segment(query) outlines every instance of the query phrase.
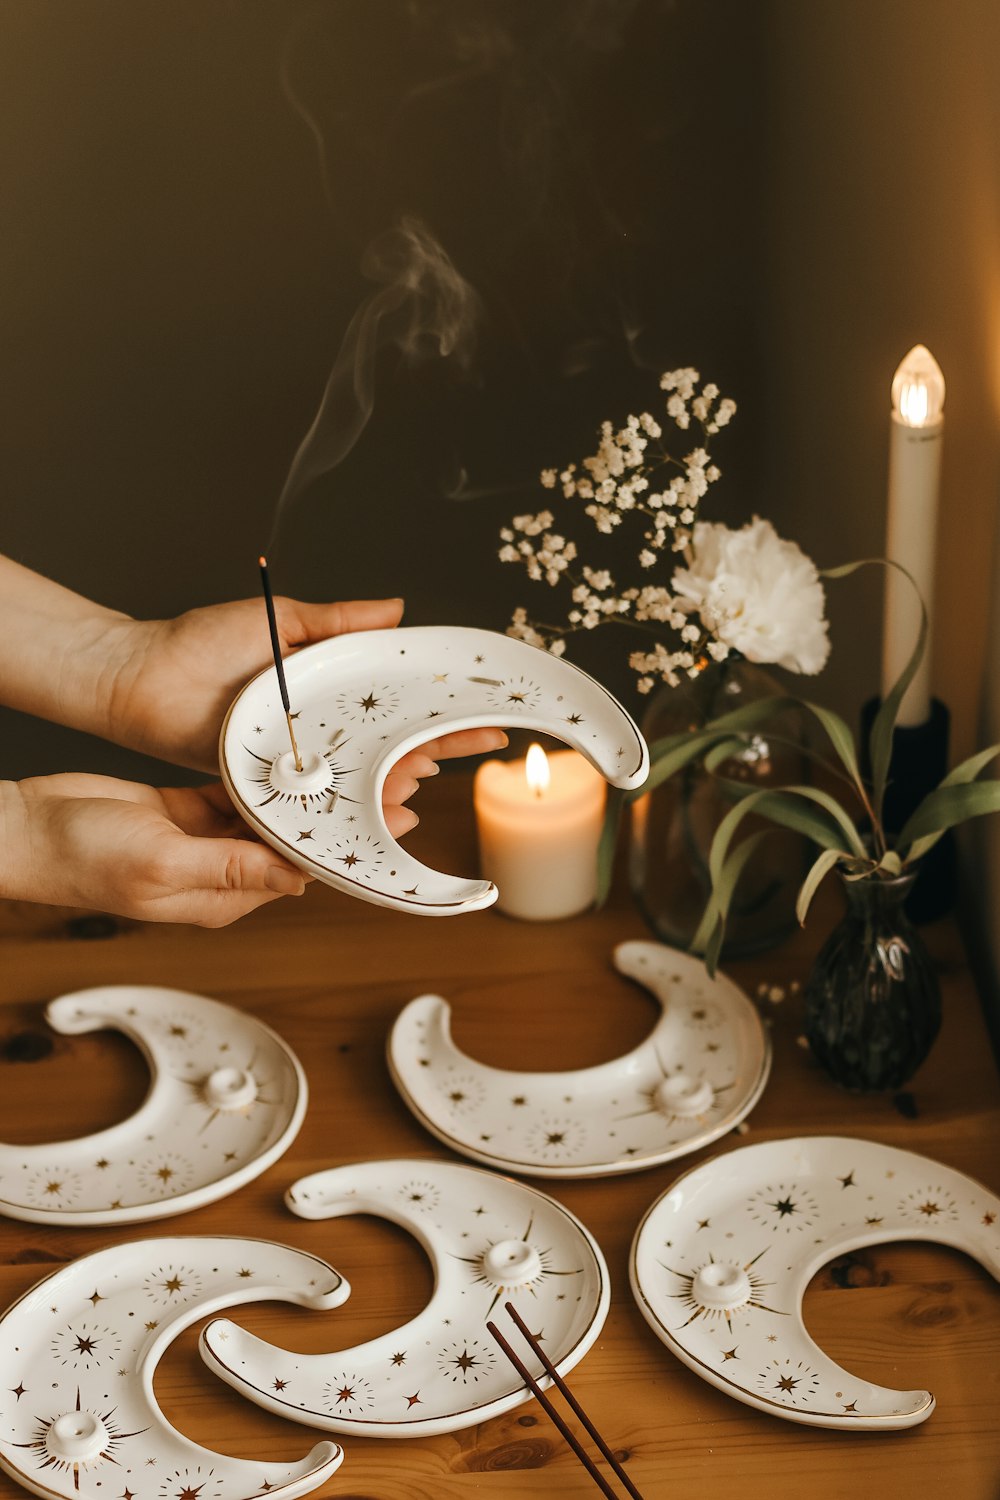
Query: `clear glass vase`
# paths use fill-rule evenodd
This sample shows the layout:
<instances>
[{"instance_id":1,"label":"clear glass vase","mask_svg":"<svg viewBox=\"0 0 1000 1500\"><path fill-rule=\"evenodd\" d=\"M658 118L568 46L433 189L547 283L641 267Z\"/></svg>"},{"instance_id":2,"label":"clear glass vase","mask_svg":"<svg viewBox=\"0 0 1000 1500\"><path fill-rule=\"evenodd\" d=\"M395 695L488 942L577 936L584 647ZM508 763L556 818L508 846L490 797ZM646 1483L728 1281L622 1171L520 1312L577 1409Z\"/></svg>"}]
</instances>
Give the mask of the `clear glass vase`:
<instances>
[{"instance_id":1,"label":"clear glass vase","mask_svg":"<svg viewBox=\"0 0 1000 1500\"><path fill-rule=\"evenodd\" d=\"M814 1056L838 1084L857 1093L898 1089L912 1077L931 1049L941 1023L940 991L929 954L902 906L916 879L912 874L892 879L867 878L843 882L848 904L846 913L817 956L805 993L805 1030Z\"/></svg>"},{"instance_id":2,"label":"clear glass vase","mask_svg":"<svg viewBox=\"0 0 1000 1500\"><path fill-rule=\"evenodd\" d=\"M723 780L738 780L756 789L804 782L808 777L801 716L790 708L768 724L767 729L745 735L745 746L710 773L697 764L686 768L633 803L629 863L631 890L642 914L660 940L677 947L688 948L711 892L709 854L714 833L734 801ZM742 827L740 838L762 827L771 830L742 873L731 905L722 955L724 959L753 954L776 944L794 928L796 895L807 868L807 845L804 837L749 815ZM658 738L700 729L709 720L785 690L764 669L736 656L723 663L710 665L697 678L675 688L662 687L652 699L643 721L643 731L652 748Z\"/></svg>"}]
</instances>

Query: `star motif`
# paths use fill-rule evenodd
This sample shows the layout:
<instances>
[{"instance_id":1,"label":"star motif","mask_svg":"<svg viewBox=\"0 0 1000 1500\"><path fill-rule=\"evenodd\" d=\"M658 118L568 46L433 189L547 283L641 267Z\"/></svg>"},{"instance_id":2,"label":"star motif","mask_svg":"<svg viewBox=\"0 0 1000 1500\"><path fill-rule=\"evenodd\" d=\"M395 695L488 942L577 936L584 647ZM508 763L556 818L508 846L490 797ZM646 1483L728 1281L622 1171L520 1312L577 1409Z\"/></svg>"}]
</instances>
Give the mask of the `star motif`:
<instances>
[{"instance_id":1,"label":"star motif","mask_svg":"<svg viewBox=\"0 0 1000 1500\"><path fill-rule=\"evenodd\" d=\"M273 1382L273 1387L275 1391L283 1391L287 1385L287 1380L275 1378Z\"/></svg>"},{"instance_id":2,"label":"star motif","mask_svg":"<svg viewBox=\"0 0 1000 1500\"><path fill-rule=\"evenodd\" d=\"M478 1366L479 1362L474 1356L470 1356L466 1346L463 1350L463 1354L451 1361L463 1374Z\"/></svg>"},{"instance_id":3,"label":"star motif","mask_svg":"<svg viewBox=\"0 0 1000 1500\"><path fill-rule=\"evenodd\" d=\"M314 829L304 830L298 832L297 837L297 842L300 842L313 839Z\"/></svg>"},{"instance_id":4,"label":"star motif","mask_svg":"<svg viewBox=\"0 0 1000 1500\"><path fill-rule=\"evenodd\" d=\"M374 712L380 705L380 701L372 694L370 694L358 701L358 706L361 706L366 715L369 712Z\"/></svg>"},{"instance_id":5,"label":"star motif","mask_svg":"<svg viewBox=\"0 0 1000 1500\"><path fill-rule=\"evenodd\" d=\"M841 1183L842 1189L845 1189L850 1186L856 1185L854 1181L854 1175L853 1170L844 1176L838 1179Z\"/></svg>"},{"instance_id":6,"label":"star motif","mask_svg":"<svg viewBox=\"0 0 1000 1500\"><path fill-rule=\"evenodd\" d=\"M263 726L253 726L253 731L255 734L259 734L263 733Z\"/></svg>"},{"instance_id":7,"label":"star motif","mask_svg":"<svg viewBox=\"0 0 1000 1500\"><path fill-rule=\"evenodd\" d=\"M45 1194L52 1195L58 1194L61 1190L63 1185L61 1181L57 1180L47 1182L45 1189Z\"/></svg>"},{"instance_id":8,"label":"star motif","mask_svg":"<svg viewBox=\"0 0 1000 1500\"><path fill-rule=\"evenodd\" d=\"M350 1401L354 1398L355 1392L354 1388L346 1385L338 1391L337 1398L338 1404L345 1402Z\"/></svg>"},{"instance_id":9,"label":"star motif","mask_svg":"<svg viewBox=\"0 0 1000 1500\"><path fill-rule=\"evenodd\" d=\"M89 1298L92 1303L95 1307L99 1301L104 1300L103 1298L96 1288Z\"/></svg>"},{"instance_id":10,"label":"star motif","mask_svg":"<svg viewBox=\"0 0 1000 1500\"><path fill-rule=\"evenodd\" d=\"M466 1096L464 1092L460 1090L455 1090L450 1093L448 1097L451 1102L456 1103L463 1101Z\"/></svg>"},{"instance_id":11,"label":"star motif","mask_svg":"<svg viewBox=\"0 0 1000 1500\"><path fill-rule=\"evenodd\" d=\"M574 726L582 724L584 721L582 717L579 713L574 713L567 716L565 722Z\"/></svg>"},{"instance_id":12,"label":"star motif","mask_svg":"<svg viewBox=\"0 0 1000 1500\"><path fill-rule=\"evenodd\" d=\"M19 1402L21 1396L25 1393L26 1389L23 1385L23 1381L19 1381L18 1387L14 1388L10 1388L12 1393L14 1394Z\"/></svg>"},{"instance_id":13,"label":"star motif","mask_svg":"<svg viewBox=\"0 0 1000 1500\"><path fill-rule=\"evenodd\" d=\"M345 856L340 857L340 862L344 863L346 867L353 868L359 861L357 854L352 851Z\"/></svg>"},{"instance_id":14,"label":"star motif","mask_svg":"<svg viewBox=\"0 0 1000 1500\"><path fill-rule=\"evenodd\" d=\"M174 1170L170 1167L164 1164L155 1174L157 1178L166 1184L175 1175Z\"/></svg>"},{"instance_id":15,"label":"star motif","mask_svg":"<svg viewBox=\"0 0 1000 1500\"><path fill-rule=\"evenodd\" d=\"M133 1500L134 1492L131 1492L126 1485L120 1500Z\"/></svg>"},{"instance_id":16,"label":"star motif","mask_svg":"<svg viewBox=\"0 0 1000 1500\"><path fill-rule=\"evenodd\" d=\"M928 1218L932 1218L938 1215L941 1211L940 1206L932 1200L928 1200L919 1207L919 1212Z\"/></svg>"},{"instance_id":17,"label":"star motif","mask_svg":"<svg viewBox=\"0 0 1000 1500\"><path fill-rule=\"evenodd\" d=\"M90 1337L77 1336L76 1344L73 1352L90 1355L94 1353L96 1340Z\"/></svg>"},{"instance_id":18,"label":"star motif","mask_svg":"<svg viewBox=\"0 0 1000 1500\"><path fill-rule=\"evenodd\" d=\"M122 1200L116 1199L109 1205L110 1209L115 1210L120 1210L123 1206Z\"/></svg>"},{"instance_id":19,"label":"star motif","mask_svg":"<svg viewBox=\"0 0 1000 1500\"><path fill-rule=\"evenodd\" d=\"M565 1137L565 1132L549 1132L546 1137L546 1144L553 1145L564 1143Z\"/></svg>"},{"instance_id":20,"label":"star motif","mask_svg":"<svg viewBox=\"0 0 1000 1500\"><path fill-rule=\"evenodd\" d=\"M706 1229L710 1226L710 1222L709 1218L704 1220L699 1220L697 1224L697 1229L699 1230Z\"/></svg>"},{"instance_id":21,"label":"star motif","mask_svg":"<svg viewBox=\"0 0 1000 1500\"><path fill-rule=\"evenodd\" d=\"M852 1402L843 1406L844 1412L857 1412L856 1400Z\"/></svg>"},{"instance_id":22,"label":"star motif","mask_svg":"<svg viewBox=\"0 0 1000 1500\"><path fill-rule=\"evenodd\" d=\"M526 1105L527 1101L526 1096L521 1095L511 1098L511 1104L516 1107L522 1107Z\"/></svg>"},{"instance_id":23,"label":"star motif","mask_svg":"<svg viewBox=\"0 0 1000 1500\"><path fill-rule=\"evenodd\" d=\"M983 1214L982 1221L983 1225L989 1227L995 1222L996 1218L995 1212L989 1211Z\"/></svg>"},{"instance_id":24,"label":"star motif","mask_svg":"<svg viewBox=\"0 0 1000 1500\"><path fill-rule=\"evenodd\" d=\"M485 657L482 655L476 655L474 658L474 664L480 665L485 662Z\"/></svg>"},{"instance_id":25,"label":"star motif","mask_svg":"<svg viewBox=\"0 0 1000 1500\"><path fill-rule=\"evenodd\" d=\"M447 682L449 673L445 673L443 674L434 674L433 679L433 683L442 683Z\"/></svg>"},{"instance_id":26,"label":"star motif","mask_svg":"<svg viewBox=\"0 0 1000 1500\"><path fill-rule=\"evenodd\" d=\"M866 1217L865 1222L867 1226L877 1226L882 1224L883 1220L881 1216L872 1216L870 1217Z\"/></svg>"},{"instance_id":27,"label":"star motif","mask_svg":"<svg viewBox=\"0 0 1000 1500\"><path fill-rule=\"evenodd\" d=\"M777 1336L773 1334L769 1334L767 1337L767 1342L777 1342Z\"/></svg>"},{"instance_id":28,"label":"star motif","mask_svg":"<svg viewBox=\"0 0 1000 1500\"><path fill-rule=\"evenodd\" d=\"M418 1392L412 1395L403 1397L407 1401L408 1410L417 1404L423 1404Z\"/></svg>"},{"instance_id":29,"label":"star motif","mask_svg":"<svg viewBox=\"0 0 1000 1500\"><path fill-rule=\"evenodd\" d=\"M173 1294L183 1289L184 1283L175 1274L161 1284L168 1293Z\"/></svg>"},{"instance_id":30,"label":"star motif","mask_svg":"<svg viewBox=\"0 0 1000 1500\"><path fill-rule=\"evenodd\" d=\"M145 1322L145 1330L150 1331L155 1330L158 1326L158 1320L153 1320Z\"/></svg>"},{"instance_id":31,"label":"star motif","mask_svg":"<svg viewBox=\"0 0 1000 1500\"><path fill-rule=\"evenodd\" d=\"M775 1209L781 1217L793 1214L796 1210L796 1205L788 1198L774 1202L769 1205Z\"/></svg>"},{"instance_id":32,"label":"star motif","mask_svg":"<svg viewBox=\"0 0 1000 1500\"><path fill-rule=\"evenodd\" d=\"M96 1168L100 1170L106 1169L110 1164L108 1160L104 1158L100 1158L95 1164Z\"/></svg>"},{"instance_id":33,"label":"star motif","mask_svg":"<svg viewBox=\"0 0 1000 1500\"><path fill-rule=\"evenodd\" d=\"M204 1482L196 1487L192 1486L184 1486L178 1493L176 1500L198 1500L199 1493L204 1486Z\"/></svg>"},{"instance_id":34,"label":"star motif","mask_svg":"<svg viewBox=\"0 0 1000 1500\"><path fill-rule=\"evenodd\" d=\"M240 1268L237 1274L239 1278L247 1279L253 1276L254 1274L253 1270L248 1268Z\"/></svg>"},{"instance_id":35,"label":"star motif","mask_svg":"<svg viewBox=\"0 0 1000 1500\"><path fill-rule=\"evenodd\" d=\"M791 1393L799 1383L798 1379L786 1375L779 1377L775 1388L787 1393Z\"/></svg>"},{"instance_id":36,"label":"star motif","mask_svg":"<svg viewBox=\"0 0 1000 1500\"><path fill-rule=\"evenodd\" d=\"M168 1034L175 1037L184 1038L187 1036L187 1028L177 1024L175 1024L170 1026Z\"/></svg>"},{"instance_id":37,"label":"star motif","mask_svg":"<svg viewBox=\"0 0 1000 1500\"><path fill-rule=\"evenodd\" d=\"M737 1350L739 1346L735 1346L730 1351L722 1351L723 1362L734 1360L738 1359Z\"/></svg>"},{"instance_id":38,"label":"star motif","mask_svg":"<svg viewBox=\"0 0 1000 1500\"><path fill-rule=\"evenodd\" d=\"M405 1362L406 1356L405 1352L398 1352L391 1355L391 1363L395 1366L402 1366Z\"/></svg>"},{"instance_id":39,"label":"star motif","mask_svg":"<svg viewBox=\"0 0 1000 1500\"><path fill-rule=\"evenodd\" d=\"M518 692L512 692L508 694L507 701L509 702L523 705L525 701L525 694Z\"/></svg>"},{"instance_id":40,"label":"star motif","mask_svg":"<svg viewBox=\"0 0 1000 1500\"><path fill-rule=\"evenodd\" d=\"M478 1216L484 1214L486 1211L484 1207L480 1206L473 1210L473 1213Z\"/></svg>"},{"instance_id":41,"label":"star motif","mask_svg":"<svg viewBox=\"0 0 1000 1500\"><path fill-rule=\"evenodd\" d=\"M225 1152L224 1160L228 1161L235 1160L237 1156L237 1152L233 1151Z\"/></svg>"}]
</instances>

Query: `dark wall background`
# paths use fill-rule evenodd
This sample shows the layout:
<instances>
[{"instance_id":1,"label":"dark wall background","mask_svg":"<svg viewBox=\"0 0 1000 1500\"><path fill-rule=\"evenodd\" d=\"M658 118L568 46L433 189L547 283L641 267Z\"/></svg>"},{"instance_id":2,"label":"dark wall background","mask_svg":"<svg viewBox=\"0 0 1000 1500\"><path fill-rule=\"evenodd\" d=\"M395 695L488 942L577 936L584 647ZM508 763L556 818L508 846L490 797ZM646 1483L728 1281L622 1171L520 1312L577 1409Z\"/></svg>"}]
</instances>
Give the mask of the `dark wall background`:
<instances>
[{"instance_id":1,"label":"dark wall background","mask_svg":"<svg viewBox=\"0 0 1000 1500\"><path fill-rule=\"evenodd\" d=\"M279 492L353 316L375 289L360 269L368 248L406 214L420 219L481 303L476 348L464 367L418 338L415 358L387 343L374 364L374 411L350 453L286 505L270 549L276 588L310 598L406 595L409 623L454 622L503 628L515 603L532 603L526 578L496 561L496 529L513 511L540 507L537 470L587 453L599 421L654 403L659 369L693 362L740 402L740 415L717 449L727 478L713 492L713 514L739 520L756 506L762 412L754 405L761 319L761 180L767 91L761 6L723 0L345 0L335 3L206 3L202 0L4 0L0 7L0 364L4 377L0 550L111 606L150 618L256 590L255 557L271 531ZM0 773L13 776L77 767L166 779L161 767L5 711L0 718ZM631 695L625 641L606 636L577 657Z\"/></svg>"}]
</instances>

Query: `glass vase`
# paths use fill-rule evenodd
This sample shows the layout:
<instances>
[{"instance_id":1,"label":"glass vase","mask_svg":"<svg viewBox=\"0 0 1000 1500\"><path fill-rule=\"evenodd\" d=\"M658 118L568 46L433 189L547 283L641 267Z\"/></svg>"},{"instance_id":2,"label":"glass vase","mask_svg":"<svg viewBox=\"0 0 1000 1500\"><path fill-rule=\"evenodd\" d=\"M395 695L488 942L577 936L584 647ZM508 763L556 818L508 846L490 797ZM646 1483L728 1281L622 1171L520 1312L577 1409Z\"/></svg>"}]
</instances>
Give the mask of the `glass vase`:
<instances>
[{"instance_id":1,"label":"glass vase","mask_svg":"<svg viewBox=\"0 0 1000 1500\"><path fill-rule=\"evenodd\" d=\"M908 1081L925 1059L937 1035L941 1019L940 991L929 954L902 906L916 878L911 874L893 879L867 878L843 882L848 911L818 954L806 988L805 1030L814 1056L838 1084L857 1093L898 1089Z\"/></svg>"},{"instance_id":2,"label":"glass vase","mask_svg":"<svg viewBox=\"0 0 1000 1500\"><path fill-rule=\"evenodd\" d=\"M808 780L801 719L795 710L786 710L763 730L745 735L745 746L710 773L694 763L633 803L629 866L632 894L649 925L663 942L687 949L710 896L709 854L714 833L735 800L719 778L738 780L757 790ZM771 830L743 871L730 908L722 957L726 959L752 954L773 946L793 930L795 898L807 868L805 838L749 815L742 826L738 838L765 827ZM662 687L652 699L642 723L651 748L659 738L699 729L712 719L760 699L781 694L784 690L764 669L736 656L708 667L697 678L675 688Z\"/></svg>"}]
</instances>

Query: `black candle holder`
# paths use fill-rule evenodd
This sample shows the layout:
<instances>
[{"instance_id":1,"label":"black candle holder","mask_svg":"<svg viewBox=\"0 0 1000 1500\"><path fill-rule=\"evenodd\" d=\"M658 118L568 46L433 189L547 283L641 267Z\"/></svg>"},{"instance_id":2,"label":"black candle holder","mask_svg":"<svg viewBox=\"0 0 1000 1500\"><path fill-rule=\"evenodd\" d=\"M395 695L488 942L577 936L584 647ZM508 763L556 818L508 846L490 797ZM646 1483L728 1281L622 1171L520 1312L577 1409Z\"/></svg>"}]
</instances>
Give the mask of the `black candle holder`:
<instances>
[{"instance_id":1,"label":"black candle holder","mask_svg":"<svg viewBox=\"0 0 1000 1500\"><path fill-rule=\"evenodd\" d=\"M947 773L950 715L944 703L934 697L928 721L916 726L896 726L883 807L883 824L888 835L897 835L923 798L937 787ZM929 922L945 915L954 906L956 887L956 854L953 832L949 829L938 842L917 864L914 886L905 903L906 914L916 923ZM868 746L871 728L882 701L874 697L863 705L861 717L862 769L870 777Z\"/></svg>"}]
</instances>

